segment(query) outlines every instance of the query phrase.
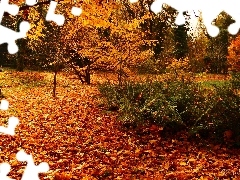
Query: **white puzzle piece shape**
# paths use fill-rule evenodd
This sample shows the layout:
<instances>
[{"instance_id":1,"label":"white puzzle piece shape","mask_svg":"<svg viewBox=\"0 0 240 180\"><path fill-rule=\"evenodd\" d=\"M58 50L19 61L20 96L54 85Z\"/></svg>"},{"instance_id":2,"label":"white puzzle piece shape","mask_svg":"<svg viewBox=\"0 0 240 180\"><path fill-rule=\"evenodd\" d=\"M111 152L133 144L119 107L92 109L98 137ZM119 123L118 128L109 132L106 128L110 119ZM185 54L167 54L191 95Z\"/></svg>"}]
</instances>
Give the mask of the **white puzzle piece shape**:
<instances>
[{"instance_id":1,"label":"white puzzle piece shape","mask_svg":"<svg viewBox=\"0 0 240 180\"><path fill-rule=\"evenodd\" d=\"M26 4L29 6L33 6L39 1L37 0L26 0Z\"/></svg>"},{"instance_id":2,"label":"white puzzle piece shape","mask_svg":"<svg viewBox=\"0 0 240 180\"><path fill-rule=\"evenodd\" d=\"M18 161L22 161L22 162L26 161L27 163L27 165L25 169L21 180L40 180L39 177L39 173L44 173L48 171L49 171L49 167L48 163L44 162L42 162L38 165L35 165L34 162L33 158L31 154L30 155L24 152L24 150L21 150L17 153L16 157Z\"/></svg>"},{"instance_id":3,"label":"white puzzle piece shape","mask_svg":"<svg viewBox=\"0 0 240 180\"><path fill-rule=\"evenodd\" d=\"M170 6L178 11L178 14L176 18L175 22L177 25L181 25L185 24L185 18L183 14L186 10L187 11L192 8L192 5L193 1L189 0L157 0L155 1L154 1L150 7L150 8L153 12L157 14L158 13L162 11L162 7L165 3L166 4Z\"/></svg>"},{"instance_id":4,"label":"white puzzle piece shape","mask_svg":"<svg viewBox=\"0 0 240 180\"><path fill-rule=\"evenodd\" d=\"M234 35L237 34L240 28L240 11L239 9L240 5L240 1L238 0L201 0L202 1L196 0L155 0L151 5L150 7L151 11L152 11L156 14L162 11L162 7L164 3L170 6L178 11L178 14L175 21L175 24L180 25L184 24L185 23L185 19L183 13L183 12L187 11L191 11L193 10L202 12L202 15L203 23L205 26L207 31L210 36L215 37L219 34L219 28L213 24L213 22L221 12L225 12L231 16L236 22L236 23L231 24L228 28L229 33ZM131 3L135 3L139 0L130 0Z\"/></svg>"},{"instance_id":5,"label":"white puzzle piece shape","mask_svg":"<svg viewBox=\"0 0 240 180\"><path fill-rule=\"evenodd\" d=\"M16 44L16 40L18 39L25 38L27 35L27 33L30 29L30 24L28 22L24 21L20 23L20 32L16 32L8 28L1 25L0 26L0 44L7 43L8 43L8 52L11 54L16 54L14 53L18 52L18 46Z\"/></svg>"},{"instance_id":6,"label":"white puzzle piece shape","mask_svg":"<svg viewBox=\"0 0 240 180\"><path fill-rule=\"evenodd\" d=\"M10 117L8 121L8 125L7 127L1 126L0 127L0 133L3 133L9 135L13 135L11 136L15 135L15 129L16 127L19 123L19 119L16 117Z\"/></svg>"},{"instance_id":7,"label":"white puzzle piece shape","mask_svg":"<svg viewBox=\"0 0 240 180\"><path fill-rule=\"evenodd\" d=\"M8 12L9 14L14 15L14 16L18 14L19 10L19 7L17 5L13 4L9 4L9 0L1 0L0 5L0 23L1 23L4 13L4 12Z\"/></svg>"},{"instance_id":8,"label":"white puzzle piece shape","mask_svg":"<svg viewBox=\"0 0 240 180\"><path fill-rule=\"evenodd\" d=\"M217 18L217 17L224 9L224 5L226 1L224 3L224 0L210 0L212 1L206 0L202 0L200 1L195 1L195 2L192 8L195 9L197 9L202 12L202 15L203 23L205 26L207 31L210 36L215 37L219 34L219 28L211 23Z\"/></svg>"},{"instance_id":9,"label":"white puzzle piece shape","mask_svg":"<svg viewBox=\"0 0 240 180\"><path fill-rule=\"evenodd\" d=\"M77 7L72 7L71 12L74 16L80 16L81 12L82 14L82 9Z\"/></svg>"},{"instance_id":10,"label":"white puzzle piece shape","mask_svg":"<svg viewBox=\"0 0 240 180\"><path fill-rule=\"evenodd\" d=\"M0 180L15 180L11 178L10 178L7 176L11 169L11 166L7 163L3 162L5 163L1 163L0 166Z\"/></svg>"},{"instance_id":11,"label":"white puzzle piece shape","mask_svg":"<svg viewBox=\"0 0 240 180\"><path fill-rule=\"evenodd\" d=\"M17 46L15 41L18 39L25 38L26 36L27 31L30 29L30 25L29 23L25 21L26 22L21 22L20 27L20 32L16 32L8 28L1 25L0 26L0 44L7 43L8 45L8 52L11 54L13 54L17 52L18 50L18 46ZM17 15L18 11L19 13L19 8L17 5L13 4L9 4L9 0L1 0L0 5L0 24L1 22L5 11L11 14L12 15Z\"/></svg>"},{"instance_id":12,"label":"white puzzle piece shape","mask_svg":"<svg viewBox=\"0 0 240 180\"><path fill-rule=\"evenodd\" d=\"M9 102L6 100L1 100L0 109L3 110L7 110L9 107Z\"/></svg>"},{"instance_id":13,"label":"white puzzle piece shape","mask_svg":"<svg viewBox=\"0 0 240 180\"><path fill-rule=\"evenodd\" d=\"M238 33L240 26L240 1L238 0L229 0L225 3L224 10L224 11L232 17L235 21L235 23L232 23L228 28L229 33L233 35L236 35Z\"/></svg>"},{"instance_id":14,"label":"white puzzle piece shape","mask_svg":"<svg viewBox=\"0 0 240 180\"><path fill-rule=\"evenodd\" d=\"M53 1L50 1L50 3L48 11L46 17L46 21L54 21L58 26L62 26L64 24L65 18L64 16L59 14L55 14L55 10L57 6L57 2Z\"/></svg>"}]
</instances>

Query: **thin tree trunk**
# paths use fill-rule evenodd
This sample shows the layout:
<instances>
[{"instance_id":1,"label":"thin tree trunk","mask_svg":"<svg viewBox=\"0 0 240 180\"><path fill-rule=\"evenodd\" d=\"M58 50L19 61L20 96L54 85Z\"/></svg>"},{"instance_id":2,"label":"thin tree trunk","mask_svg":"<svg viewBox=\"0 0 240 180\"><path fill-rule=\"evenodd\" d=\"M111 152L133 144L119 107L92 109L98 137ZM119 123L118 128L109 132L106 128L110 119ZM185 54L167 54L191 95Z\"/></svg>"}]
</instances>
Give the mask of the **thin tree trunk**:
<instances>
[{"instance_id":1,"label":"thin tree trunk","mask_svg":"<svg viewBox=\"0 0 240 180\"><path fill-rule=\"evenodd\" d=\"M17 57L16 62L16 70L20 72L23 72L24 70L24 62L23 57L21 57L19 53L21 52L19 52L18 51L17 55L16 59Z\"/></svg>"},{"instance_id":2,"label":"thin tree trunk","mask_svg":"<svg viewBox=\"0 0 240 180\"><path fill-rule=\"evenodd\" d=\"M90 65L88 63L86 71L86 82L89 86L90 82Z\"/></svg>"},{"instance_id":3,"label":"thin tree trunk","mask_svg":"<svg viewBox=\"0 0 240 180\"><path fill-rule=\"evenodd\" d=\"M17 71L22 72L24 71L23 64L21 63L24 63L20 60L21 61L17 63Z\"/></svg>"},{"instance_id":4,"label":"thin tree trunk","mask_svg":"<svg viewBox=\"0 0 240 180\"><path fill-rule=\"evenodd\" d=\"M118 76L119 86L122 87L122 57L120 60L120 67Z\"/></svg>"},{"instance_id":5,"label":"thin tree trunk","mask_svg":"<svg viewBox=\"0 0 240 180\"><path fill-rule=\"evenodd\" d=\"M57 79L57 70L55 69L54 73L54 77L53 86L54 84L53 89L53 97L56 97L56 93Z\"/></svg>"}]
</instances>

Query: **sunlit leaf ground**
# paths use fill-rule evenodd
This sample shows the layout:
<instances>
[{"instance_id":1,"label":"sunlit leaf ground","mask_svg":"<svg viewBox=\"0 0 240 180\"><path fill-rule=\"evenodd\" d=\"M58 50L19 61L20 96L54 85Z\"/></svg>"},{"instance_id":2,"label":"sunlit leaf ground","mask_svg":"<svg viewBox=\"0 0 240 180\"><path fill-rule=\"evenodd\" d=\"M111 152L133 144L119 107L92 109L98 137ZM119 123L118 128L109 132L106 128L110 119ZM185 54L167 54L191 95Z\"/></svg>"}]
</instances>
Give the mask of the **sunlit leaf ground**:
<instances>
[{"instance_id":1,"label":"sunlit leaf ground","mask_svg":"<svg viewBox=\"0 0 240 180\"><path fill-rule=\"evenodd\" d=\"M15 72L6 71L0 73L0 85L3 93L10 104L9 110L0 112L1 120L0 125L5 125L9 116L17 116L21 122L16 129L16 135L12 137L7 135L0 135L1 157L1 162L9 162L12 168L9 176L19 180L26 164L16 161L16 154L20 149L24 149L28 153L32 153L36 164L44 161L49 163L50 171L40 175L41 179L69 180L88 179L235 179L240 179L240 159L239 150L234 149L230 150L223 146L217 145L211 145L202 140L188 141L185 132L168 138L161 137L161 128L153 126L144 128L144 130L125 130L116 119L116 113L108 113L98 106L98 91L96 85L97 82L103 82L106 78L114 80L114 75L94 74L92 85L82 85L78 80L67 74L62 74L58 76L57 98L52 98L52 80L53 74L48 73L30 72L17 73Z\"/></svg>"}]
</instances>

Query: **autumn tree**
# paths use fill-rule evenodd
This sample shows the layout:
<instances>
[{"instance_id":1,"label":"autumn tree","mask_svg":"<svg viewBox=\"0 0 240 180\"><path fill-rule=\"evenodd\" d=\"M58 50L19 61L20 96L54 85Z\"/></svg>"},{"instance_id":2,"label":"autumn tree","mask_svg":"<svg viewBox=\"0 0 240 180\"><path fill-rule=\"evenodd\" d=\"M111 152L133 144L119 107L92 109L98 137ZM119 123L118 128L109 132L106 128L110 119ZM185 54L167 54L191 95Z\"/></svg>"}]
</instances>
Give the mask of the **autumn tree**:
<instances>
[{"instance_id":1,"label":"autumn tree","mask_svg":"<svg viewBox=\"0 0 240 180\"><path fill-rule=\"evenodd\" d=\"M174 48L175 48L174 52L175 58L179 60L180 59L185 59L183 58L187 57L188 51L189 51L188 42L190 40L189 33L190 29L191 31L191 26L192 26L190 21L191 19L190 14L187 12L184 13L185 19L185 24L181 25L176 25L173 29L173 38L175 43Z\"/></svg>"},{"instance_id":2,"label":"autumn tree","mask_svg":"<svg viewBox=\"0 0 240 180\"><path fill-rule=\"evenodd\" d=\"M53 85L53 95L55 98L56 94L57 76L58 72L63 69L65 64L64 57L65 53L67 53L63 48L65 44L62 40L62 28L64 27L58 26L53 22L44 22L45 27L43 30L44 37L43 37L40 45L36 48L35 57L37 57L39 62L42 66L47 68L53 71L54 72Z\"/></svg>"},{"instance_id":3,"label":"autumn tree","mask_svg":"<svg viewBox=\"0 0 240 180\"><path fill-rule=\"evenodd\" d=\"M144 64L148 63L154 64L154 68L159 72L164 72L166 65L174 56L174 49L175 44L174 39L174 33L173 24L177 15L177 11L168 5L164 4L162 8L162 11L156 14L151 11L151 7L152 1L145 0L141 0L131 5L127 5L130 3L126 3L127 7L126 16L131 18L135 16L144 20L140 24L141 31L144 35L142 38L146 40L151 40L155 43L147 44L143 44L143 49L151 49L155 55L151 58L147 58Z\"/></svg>"},{"instance_id":4,"label":"autumn tree","mask_svg":"<svg viewBox=\"0 0 240 180\"><path fill-rule=\"evenodd\" d=\"M218 36L216 37L212 37L208 36L209 41L207 50L207 54L206 63L209 64L210 68L209 71L213 73L227 73L227 68L228 70L227 63L228 50L229 42L229 36L230 36L228 31L227 28L233 21L231 17L227 14L225 13L221 13L216 19L215 24L220 28L220 32Z\"/></svg>"},{"instance_id":5,"label":"autumn tree","mask_svg":"<svg viewBox=\"0 0 240 180\"><path fill-rule=\"evenodd\" d=\"M175 50L174 52L175 58L179 60L180 59L184 59L186 57L188 50L188 38L186 25L184 24L185 25L180 25L174 28L174 34L175 46Z\"/></svg>"},{"instance_id":6,"label":"autumn tree","mask_svg":"<svg viewBox=\"0 0 240 180\"><path fill-rule=\"evenodd\" d=\"M228 49L229 54L228 59L228 63L230 67L228 68L232 71L240 71L240 37L239 35L233 40L232 41Z\"/></svg>"},{"instance_id":7,"label":"autumn tree","mask_svg":"<svg viewBox=\"0 0 240 180\"><path fill-rule=\"evenodd\" d=\"M207 65L204 60L204 59L206 56L207 50L207 46L209 42L209 40L206 34L206 29L204 24L203 23L201 13L198 14L200 15L196 15L194 11L195 18L196 16L197 20L196 18L196 24L191 24L193 25L189 28L188 37L189 35L188 46L188 54L187 54L189 61L189 65L191 66L191 70L194 72L205 72L207 68L208 69Z\"/></svg>"},{"instance_id":8,"label":"autumn tree","mask_svg":"<svg viewBox=\"0 0 240 180\"><path fill-rule=\"evenodd\" d=\"M5 52L6 51L4 58L8 59L10 65L10 60L15 66L16 64L16 69L20 71L23 71L25 64L34 64L34 51L31 51L35 48L34 47L38 46L39 41L42 36L42 30L44 27L43 23L45 20L46 12L45 15L42 11L42 7L48 7L48 6L51 1L49 0L38 0L36 4L32 6L28 6L24 0L10 0L10 2L9 3L18 5L19 7L19 12L16 16L12 16L6 12L5 11L3 19L2 24L3 25L15 31L19 31L19 24L24 20L30 22L31 26L31 28L27 35L27 38L22 39L18 39L16 42L19 48L19 51L15 54L12 55L7 52L6 48L4 48L4 45L1 46ZM61 1L63 0L58 0Z\"/></svg>"},{"instance_id":9,"label":"autumn tree","mask_svg":"<svg viewBox=\"0 0 240 180\"><path fill-rule=\"evenodd\" d=\"M16 70L22 72L24 71L24 66L25 68L24 63L25 59L28 59L28 57L27 57L30 53L27 52L30 50L28 46L27 45L28 38L22 38L17 40L16 39L17 46L18 44L19 51L15 54L16 62ZM20 31L19 27L21 22L25 20L27 20L28 15L24 15L24 17L20 16L18 16L15 30L19 32Z\"/></svg>"},{"instance_id":10,"label":"autumn tree","mask_svg":"<svg viewBox=\"0 0 240 180\"><path fill-rule=\"evenodd\" d=\"M91 64L92 70L96 67L101 67L104 63L108 69L115 71L118 75L119 82L121 86L123 75L135 65L149 57L152 53L149 51L143 51L140 46L147 42L142 38L143 34L140 29L140 24L144 20L135 18L129 19L124 19L123 6L121 2L103 2L91 1L82 3L82 14L77 18L71 21L71 14L68 15L68 21L66 21L66 37L65 41L69 42L70 48L75 50L84 57L88 57L93 63ZM71 28L76 27L78 28Z\"/></svg>"},{"instance_id":11,"label":"autumn tree","mask_svg":"<svg viewBox=\"0 0 240 180\"><path fill-rule=\"evenodd\" d=\"M53 71L54 74L53 79L53 96L56 97L57 74L64 66L64 53L66 53L65 49L62 47L64 47L66 43L62 40L63 35L62 32L63 26L59 26L54 22L50 22L45 20L46 15L48 10L48 8L47 3L46 5L36 6L35 7L31 9L30 13L29 18L32 23L32 28L28 33L28 45L34 53L34 57L33 57L36 61L37 64L41 67Z\"/></svg>"}]
</instances>

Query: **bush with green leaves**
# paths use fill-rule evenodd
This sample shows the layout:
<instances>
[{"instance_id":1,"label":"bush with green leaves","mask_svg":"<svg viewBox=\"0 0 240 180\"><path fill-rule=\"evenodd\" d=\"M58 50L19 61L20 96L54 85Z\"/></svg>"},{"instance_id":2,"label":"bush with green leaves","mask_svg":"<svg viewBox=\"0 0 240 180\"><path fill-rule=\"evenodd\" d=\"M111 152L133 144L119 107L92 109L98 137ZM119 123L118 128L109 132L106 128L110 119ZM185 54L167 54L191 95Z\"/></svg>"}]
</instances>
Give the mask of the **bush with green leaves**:
<instances>
[{"instance_id":1,"label":"bush with green leaves","mask_svg":"<svg viewBox=\"0 0 240 180\"><path fill-rule=\"evenodd\" d=\"M134 82L126 82L121 88L117 85L112 85L108 83L103 84L99 85L99 89L101 94L105 97L106 103L110 109L113 105L117 105L119 110L120 115L120 119L124 122L133 123L137 124L144 123L148 121L153 122L159 124L165 124L166 122L175 121L181 123L181 119L175 108L171 103L167 101L165 96L163 92L162 93L164 83L158 82L136 83Z\"/></svg>"},{"instance_id":2,"label":"bush with green leaves","mask_svg":"<svg viewBox=\"0 0 240 180\"><path fill-rule=\"evenodd\" d=\"M211 101L211 108L208 113L208 116L205 118L211 120L214 128L214 132L215 132L217 136L222 135L223 135L223 132L227 130L231 130L235 135L235 136L239 136L240 134L239 130L240 128L240 95L236 93L235 89L233 88L232 87L230 83L227 83L223 86L215 86L215 92L214 96Z\"/></svg>"},{"instance_id":3,"label":"bush with green leaves","mask_svg":"<svg viewBox=\"0 0 240 180\"><path fill-rule=\"evenodd\" d=\"M222 136L224 131L229 130L235 133L236 137L240 135L239 129L240 127L240 95L237 94L231 83L226 81L226 84L217 85L213 85L212 88L206 87L200 83L198 83L191 81L171 80L167 80L162 82L146 82L142 83L132 82L127 82L121 87L108 83L99 85L99 89L105 100L108 106L117 106L119 111L120 119L124 122L136 124L140 124L148 122L155 123L164 127L168 127L173 124L172 128L184 127L187 130L194 134L198 133L204 130L210 132L211 135Z\"/></svg>"},{"instance_id":4,"label":"bush with green leaves","mask_svg":"<svg viewBox=\"0 0 240 180\"><path fill-rule=\"evenodd\" d=\"M156 62L153 61L155 60L150 59L148 60L147 60L143 62L140 64L139 65L137 68L137 72L140 74L159 74L163 72L165 72L163 71L165 70L161 71L159 69L158 67L157 69Z\"/></svg>"},{"instance_id":5,"label":"bush with green leaves","mask_svg":"<svg viewBox=\"0 0 240 180\"><path fill-rule=\"evenodd\" d=\"M236 89L240 89L240 72L232 72L231 74L231 78L230 82L231 82L233 88Z\"/></svg>"}]
</instances>

